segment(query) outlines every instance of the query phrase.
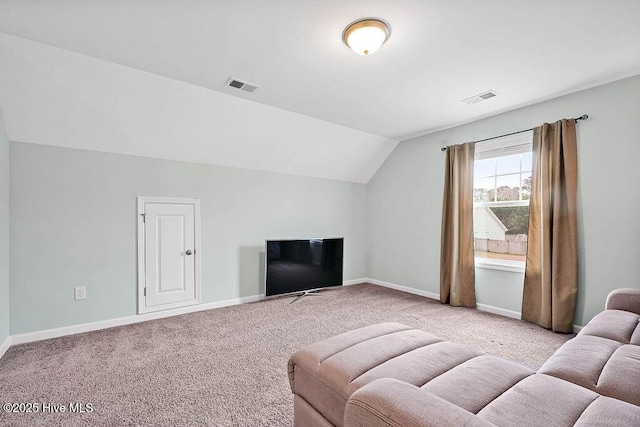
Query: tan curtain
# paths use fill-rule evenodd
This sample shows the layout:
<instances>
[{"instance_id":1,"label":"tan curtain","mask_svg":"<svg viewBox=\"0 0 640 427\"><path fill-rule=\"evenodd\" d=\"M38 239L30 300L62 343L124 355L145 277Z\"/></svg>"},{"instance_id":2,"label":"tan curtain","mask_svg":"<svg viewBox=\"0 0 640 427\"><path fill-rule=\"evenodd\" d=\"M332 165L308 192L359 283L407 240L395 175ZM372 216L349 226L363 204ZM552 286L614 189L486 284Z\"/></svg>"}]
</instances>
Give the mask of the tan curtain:
<instances>
[{"instance_id":1,"label":"tan curtain","mask_svg":"<svg viewBox=\"0 0 640 427\"><path fill-rule=\"evenodd\" d=\"M557 121L553 124L546 124L534 129L533 140L533 163L528 242L523 299L522 318L558 332L572 333L577 290L577 207L576 203L577 183L577 149L575 119Z\"/></svg>"},{"instance_id":2,"label":"tan curtain","mask_svg":"<svg viewBox=\"0 0 640 427\"><path fill-rule=\"evenodd\" d=\"M454 306L476 307L475 287L474 245L473 224L473 175L475 146L473 142L464 144L449 146L446 153L446 166L443 203L440 277L440 301Z\"/></svg>"}]
</instances>

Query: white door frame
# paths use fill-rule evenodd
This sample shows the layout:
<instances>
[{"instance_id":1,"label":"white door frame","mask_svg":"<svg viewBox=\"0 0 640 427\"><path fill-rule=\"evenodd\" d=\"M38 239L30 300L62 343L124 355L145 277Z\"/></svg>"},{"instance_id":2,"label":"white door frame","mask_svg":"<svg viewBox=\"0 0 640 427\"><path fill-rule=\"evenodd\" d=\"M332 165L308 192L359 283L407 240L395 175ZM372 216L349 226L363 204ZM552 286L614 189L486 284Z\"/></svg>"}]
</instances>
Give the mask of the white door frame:
<instances>
[{"instance_id":1,"label":"white door frame","mask_svg":"<svg viewBox=\"0 0 640 427\"><path fill-rule=\"evenodd\" d=\"M145 281L146 277L145 268L145 234L144 213L145 203L190 204L194 206L194 224L195 234L194 239L195 273L194 277L195 295L196 304L202 303L201 296L201 229L200 200L193 198L180 198L137 196L137 243L138 269L137 273L138 277L138 314L142 314L146 313L178 308L195 304L189 301L167 304L160 306L147 307L145 303Z\"/></svg>"}]
</instances>

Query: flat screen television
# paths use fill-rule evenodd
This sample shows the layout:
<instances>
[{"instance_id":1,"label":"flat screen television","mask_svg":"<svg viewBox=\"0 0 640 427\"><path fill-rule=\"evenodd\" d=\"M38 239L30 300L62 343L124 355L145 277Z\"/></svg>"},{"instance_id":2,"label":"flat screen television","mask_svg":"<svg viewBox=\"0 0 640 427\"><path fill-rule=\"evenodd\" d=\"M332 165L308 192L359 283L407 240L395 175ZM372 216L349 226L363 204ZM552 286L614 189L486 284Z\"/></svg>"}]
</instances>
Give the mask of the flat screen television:
<instances>
[{"instance_id":1,"label":"flat screen television","mask_svg":"<svg viewBox=\"0 0 640 427\"><path fill-rule=\"evenodd\" d=\"M272 296L298 293L317 290L328 287L342 286L343 266L343 238L317 238L313 239L281 240L266 240L266 297Z\"/></svg>"}]
</instances>

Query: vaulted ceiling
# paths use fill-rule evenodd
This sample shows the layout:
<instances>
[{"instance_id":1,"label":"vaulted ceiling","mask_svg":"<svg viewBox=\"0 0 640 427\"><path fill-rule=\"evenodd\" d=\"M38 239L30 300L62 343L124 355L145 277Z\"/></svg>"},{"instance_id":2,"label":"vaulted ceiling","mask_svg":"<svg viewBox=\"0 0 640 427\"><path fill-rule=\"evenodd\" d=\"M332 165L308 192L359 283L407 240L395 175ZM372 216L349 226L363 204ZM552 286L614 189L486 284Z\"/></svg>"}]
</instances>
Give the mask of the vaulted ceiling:
<instances>
[{"instance_id":1,"label":"vaulted ceiling","mask_svg":"<svg viewBox=\"0 0 640 427\"><path fill-rule=\"evenodd\" d=\"M242 167L366 183L400 140L473 120L640 73L640 2L636 0L541 0L526 2L507 0L408 0L396 1L372 0L191 0L83 1L73 0L0 0L0 104L9 136L13 140ZM369 57L355 56L340 39L346 25L362 17L381 17L391 25L391 39L377 52ZM252 94L224 86L230 76L262 86ZM495 90L499 96L473 105L462 100L489 90Z\"/></svg>"}]
</instances>

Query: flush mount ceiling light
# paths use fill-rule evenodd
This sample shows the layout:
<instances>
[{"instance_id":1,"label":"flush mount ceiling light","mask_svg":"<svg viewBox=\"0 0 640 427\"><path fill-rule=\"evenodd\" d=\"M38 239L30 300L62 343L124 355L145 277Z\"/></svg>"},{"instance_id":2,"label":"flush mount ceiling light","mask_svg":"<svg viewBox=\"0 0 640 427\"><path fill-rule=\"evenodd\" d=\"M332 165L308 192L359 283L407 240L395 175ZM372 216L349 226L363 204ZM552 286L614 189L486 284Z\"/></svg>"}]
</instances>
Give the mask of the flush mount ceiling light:
<instances>
[{"instance_id":1,"label":"flush mount ceiling light","mask_svg":"<svg viewBox=\"0 0 640 427\"><path fill-rule=\"evenodd\" d=\"M343 41L357 54L365 56L374 52L380 48L388 39L390 35L390 26L383 21L378 19L362 19L351 24L343 31Z\"/></svg>"}]
</instances>

